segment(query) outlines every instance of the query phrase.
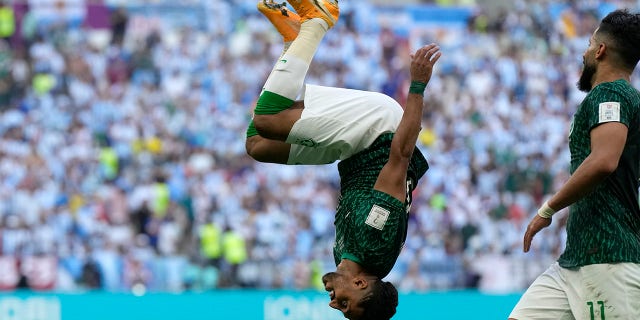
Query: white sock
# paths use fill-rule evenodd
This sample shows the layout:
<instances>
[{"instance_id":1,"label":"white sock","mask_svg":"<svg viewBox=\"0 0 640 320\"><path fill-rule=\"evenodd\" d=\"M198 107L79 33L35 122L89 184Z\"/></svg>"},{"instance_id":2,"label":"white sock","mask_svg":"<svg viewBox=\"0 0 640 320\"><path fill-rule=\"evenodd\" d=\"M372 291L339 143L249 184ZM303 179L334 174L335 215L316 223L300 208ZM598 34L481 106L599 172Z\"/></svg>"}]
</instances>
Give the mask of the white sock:
<instances>
[{"instance_id":1,"label":"white sock","mask_svg":"<svg viewBox=\"0 0 640 320\"><path fill-rule=\"evenodd\" d=\"M270 91L295 101L303 85L306 75L314 55L326 32L328 27L325 21L319 18L315 18L305 22L301 25L301 29L297 37L284 52L275 65L262 90Z\"/></svg>"},{"instance_id":2,"label":"white sock","mask_svg":"<svg viewBox=\"0 0 640 320\"><path fill-rule=\"evenodd\" d=\"M302 23L300 31L296 39L292 43L287 52L309 62L311 62L319 45L328 29L327 23L323 20L319 18L315 18Z\"/></svg>"},{"instance_id":3,"label":"white sock","mask_svg":"<svg viewBox=\"0 0 640 320\"><path fill-rule=\"evenodd\" d=\"M283 50L277 60L279 62L283 57L290 46L292 42L293 41L288 41L290 42L284 42ZM268 79L271 78L272 75L276 69L277 65L276 63L273 68L269 75ZM264 91L265 91L264 86L260 94L261 96Z\"/></svg>"}]
</instances>

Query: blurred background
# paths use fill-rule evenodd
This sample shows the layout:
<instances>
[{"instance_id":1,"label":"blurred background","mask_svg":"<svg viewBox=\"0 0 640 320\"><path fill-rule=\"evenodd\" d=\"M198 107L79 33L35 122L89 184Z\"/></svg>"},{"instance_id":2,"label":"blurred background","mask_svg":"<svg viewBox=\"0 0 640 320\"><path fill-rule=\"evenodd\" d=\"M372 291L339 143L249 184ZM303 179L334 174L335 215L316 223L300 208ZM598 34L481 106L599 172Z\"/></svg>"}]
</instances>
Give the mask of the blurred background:
<instances>
[{"instance_id":1,"label":"blurred background","mask_svg":"<svg viewBox=\"0 0 640 320\"><path fill-rule=\"evenodd\" d=\"M312 305L320 294L319 310L329 309L319 276L335 268L331 252L334 234L333 221L339 185L336 164L321 166L286 166L257 163L244 154L244 134L254 103L282 47L280 36L255 8L257 0L147 0L0 0L0 264L0 318L5 319L73 319L72 313L88 306L89 299L102 306L116 297L151 297L155 307L176 298L203 314L185 313L180 319L220 319L224 308L209 305L234 296L259 312L236 319L312 319L311 315L296 316L291 309L274 310L278 292L292 293L291 299L302 296ZM584 95L575 88L589 36L604 15L615 8L640 9L640 1L500 1L476 0L404 1L342 0L340 21L325 37L308 75L307 83L383 92L404 103L409 82L409 54L422 45L436 41L444 52L426 94L427 107L418 144L432 166L415 191L407 243L387 280L395 283L402 295L398 316L410 314L411 300L426 296L435 299L461 292L471 295L450 301L483 301L488 296L508 297L498 315L504 319L522 291L563 252L565 211L560 213L552 226L536 236L531 253L522 254L522 238L526 225L541 203L567 179L569 158L567 139L571 117ZM638 71L631 81L640 88ZM203 300L199 308L188 305Z\"/></svg>"}]
</instances>

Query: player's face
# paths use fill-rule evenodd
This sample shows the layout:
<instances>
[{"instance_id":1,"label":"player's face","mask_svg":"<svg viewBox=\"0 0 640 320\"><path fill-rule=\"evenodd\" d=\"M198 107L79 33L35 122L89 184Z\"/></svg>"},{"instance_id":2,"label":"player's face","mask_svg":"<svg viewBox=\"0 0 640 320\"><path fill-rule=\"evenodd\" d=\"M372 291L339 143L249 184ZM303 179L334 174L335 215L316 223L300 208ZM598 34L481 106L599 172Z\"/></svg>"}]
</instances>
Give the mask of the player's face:
<instances>
[{"instance_id":1,"label":"player's face","mask_svg":"<svg viewBox=\"0 0 640 320\"><path fill-rule=\"evenodd\" d=\"M325 290L329 292L330 300L329 306L342 312L345 317L349 319L358 319L362 314L364 310L358 305L358 301L362 298L363 291L353 284L349 276L336 272L331 272L324 275L322 279L325 286Z\"/></svg>"},{"instance_id":2,"label":"player's face","mask_svg":"<svg viewBox=\"0 0 640 320\"><path fill-rule=\"evenodd\" d=\"M595 32L594 32L589 41L589 46L583 55L583 69L577 85L579 90L585 92L589 92L592 88L593 82L593 78L597 70L597 66L595 58L595 54L597 49L597 45L594 38Z\"/></svg>"}]
</instances>

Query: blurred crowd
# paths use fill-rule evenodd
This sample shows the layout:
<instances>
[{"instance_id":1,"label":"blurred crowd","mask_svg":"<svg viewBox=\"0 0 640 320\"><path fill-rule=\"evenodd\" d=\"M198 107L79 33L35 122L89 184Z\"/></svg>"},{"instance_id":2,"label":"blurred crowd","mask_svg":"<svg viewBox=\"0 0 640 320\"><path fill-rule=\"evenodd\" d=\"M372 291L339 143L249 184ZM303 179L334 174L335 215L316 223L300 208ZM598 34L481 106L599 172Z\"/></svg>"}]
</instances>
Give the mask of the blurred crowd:
<instances>
[{"instance_id":1,"label":"blurred crowd","mask_svg":"<svg viewBox=\"0 0 640 320\"><path fill-rule=\"evenodd\" d=\"M320 275L333 269L333 221L339 184L336 164L321 166L286 166L257 163L245 155L244 136L255 100L282 47L280 36L255 9L256 0L187 1L178 6L160 1L121 2L69 1L66 6L42 1L4 1L0 6L0 267L0 289L147 291L211 290L217 288L318 288ZM307 77L307 83L383 92L403 103L409 85L409 53L423 43L438 42L444 54L426 93L426 113L418 144L432 166L415 192L407 242L389 278L402 292L472 288L488 292L521 291L563 251L565 211L534 240L532 253L522 254L522 238L527 222L548 195L567 179L569 158L567 140L572 114L584 95L576 87L589 37L605 11L622 6L638 10L639 2L520 0L500 9L471 5L464 21L411 21L401 7L375 6L364 0L341 1L341 20L325 37ZM632 77L636 87L640 87L638 72Z\"/></svg>"}]
</instances>

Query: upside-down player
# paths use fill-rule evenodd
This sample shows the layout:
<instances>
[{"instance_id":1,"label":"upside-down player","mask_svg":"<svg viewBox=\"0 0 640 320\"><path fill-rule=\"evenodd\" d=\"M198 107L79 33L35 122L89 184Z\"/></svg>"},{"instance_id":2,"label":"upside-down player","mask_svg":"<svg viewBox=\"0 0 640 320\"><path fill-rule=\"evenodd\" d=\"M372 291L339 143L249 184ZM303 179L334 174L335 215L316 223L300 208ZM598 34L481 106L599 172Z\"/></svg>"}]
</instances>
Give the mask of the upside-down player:
<instances>
[{"instance_id":1,"label":"upside-down player","mask_svg":"<svg viewBox=\"0 0 640 320\"><path fill-rule=\"evenodd\" d=\"M404 110L394 99L380 93L303 84L306 74L317 49L325 34L338 21L339 9L337 2L326 0L288 0L295 12L288 10L285 3L277 4L266 0L258 4L258 8L273 24L283 37L285 48L268 78L254 110L254 117L247 131L246 145L247 153L257 161L285 164L325 164L337 161L341 183L341 192L335 217L336 235L334 250L336 270L323 276L323 281L330 296L330 306L341 311L348 319L388 319L395 314L399 296L393 284L382 280L392 269L406 239L411 194L419 180L429 167L425 158L415 146L421 126L425 88L431 77L433 67L441 55L438 45L431 44L418 49L411 57L410 75L412 82Z\"/></svg>"}]
</instances>

